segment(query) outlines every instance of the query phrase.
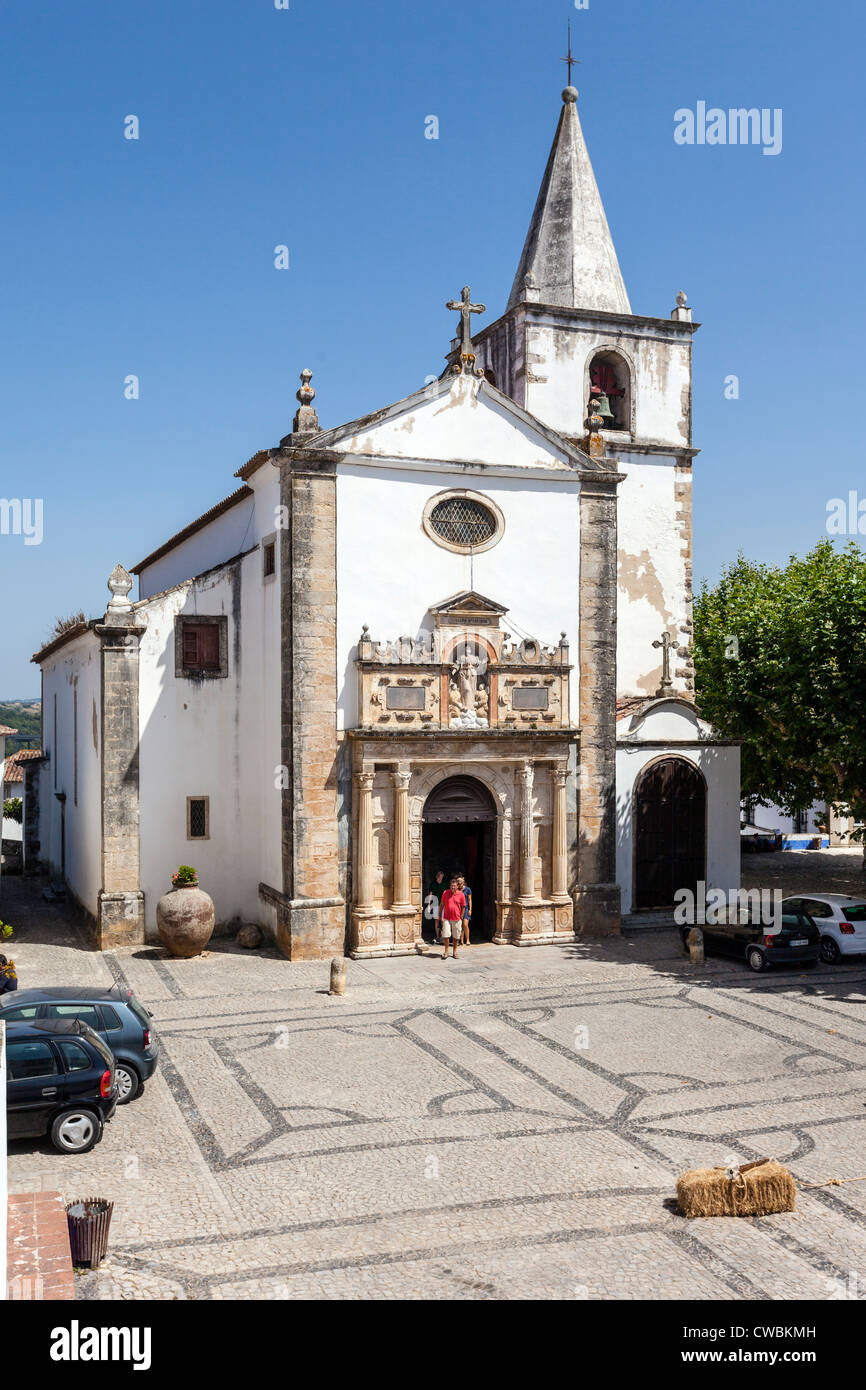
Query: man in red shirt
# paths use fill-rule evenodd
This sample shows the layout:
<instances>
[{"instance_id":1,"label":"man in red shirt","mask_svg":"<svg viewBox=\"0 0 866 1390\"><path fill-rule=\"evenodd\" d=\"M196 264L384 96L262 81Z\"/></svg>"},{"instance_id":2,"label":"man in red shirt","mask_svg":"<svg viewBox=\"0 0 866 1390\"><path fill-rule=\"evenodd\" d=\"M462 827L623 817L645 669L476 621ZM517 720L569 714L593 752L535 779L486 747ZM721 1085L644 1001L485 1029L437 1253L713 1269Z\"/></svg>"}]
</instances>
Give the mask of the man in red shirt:
<instances>
[{"instance_id":1,"label":"man in red shirt","mask_svg":"<svg viewBox=\"0 0 866 1390\"><path fill-rule=\"evenodd\" d=\"M442 896L440 907L440 919L441 933L444 945L444 953L442 959L447 959L449 942L451 942L455 960L458 954L457 947L461 940L463 916L466 906L466 898L459 888L457 877L451 879L450 886Z\"/></svg>"}]
</instances>

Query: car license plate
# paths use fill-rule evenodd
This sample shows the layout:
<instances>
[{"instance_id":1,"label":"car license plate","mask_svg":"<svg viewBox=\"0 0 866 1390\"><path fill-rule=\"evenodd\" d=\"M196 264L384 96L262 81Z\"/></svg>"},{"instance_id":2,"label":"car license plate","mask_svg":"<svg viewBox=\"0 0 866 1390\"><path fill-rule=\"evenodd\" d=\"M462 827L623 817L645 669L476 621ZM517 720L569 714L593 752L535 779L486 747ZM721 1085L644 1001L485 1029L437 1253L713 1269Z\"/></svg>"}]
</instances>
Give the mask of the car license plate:
<instances>
[{"instance_id":1,"label":"car license plate","mask_svg":"<svg viewBox=\"0 0 866 1390\"><path fill-rule=\"evenodd\" d=\"M790 941L790 946L793 947L807 946L809 944L807 939L798 939Z\"/></svg>"}]
</instances>

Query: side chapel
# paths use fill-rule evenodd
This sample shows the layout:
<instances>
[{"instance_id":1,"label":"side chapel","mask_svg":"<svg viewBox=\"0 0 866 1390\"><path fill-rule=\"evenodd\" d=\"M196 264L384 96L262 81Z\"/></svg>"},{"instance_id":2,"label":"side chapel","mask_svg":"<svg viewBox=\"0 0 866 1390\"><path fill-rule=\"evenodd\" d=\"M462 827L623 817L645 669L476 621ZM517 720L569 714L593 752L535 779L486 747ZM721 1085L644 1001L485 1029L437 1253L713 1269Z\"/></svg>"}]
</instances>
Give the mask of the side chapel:
<instances>
[{"instance_id":1,"label":"side chapel","mask_svg":"<svg viewBox=\"0 0 866 1390\"><path fill-rule=\"evenodd\" d=\"M464 872L474 891L473 939L526 946L618 932L624 914L672 907L675 891L701 881L727 889L739 883L739 750L716 738L695 707L692 655L692 313L682 292L668 318L633 314L578 119L577 90L569 86L505 312L486 325L468 287L446 307L460 315L442 376L410 396L334 429L320 426L310 372L304 371L292 431L239 468L235 491L128 571L116 566L105 615L65 632L35 655L43 678L44 758L31 762L25 853L45 863L91 920L100 946L139 942L154 935L156 903L180 861L194 864L222 923L257 922L292 959L413 953L426 933L421 904L434 872Z\"/></svg>"}]
</instances>

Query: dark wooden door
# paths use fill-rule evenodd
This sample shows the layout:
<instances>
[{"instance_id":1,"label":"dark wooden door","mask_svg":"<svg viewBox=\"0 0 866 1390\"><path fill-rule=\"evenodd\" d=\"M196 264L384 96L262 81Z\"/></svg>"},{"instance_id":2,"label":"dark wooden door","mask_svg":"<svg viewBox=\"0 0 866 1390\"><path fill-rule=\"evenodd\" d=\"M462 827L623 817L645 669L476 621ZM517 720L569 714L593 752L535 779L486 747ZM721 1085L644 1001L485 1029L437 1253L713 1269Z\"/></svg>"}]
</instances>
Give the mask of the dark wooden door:
<instances>
[{"instance_id":1,"label":"dark wooden door","mask_svg":"<svg viewBox=\"0 0 866 1390\"><path fill-rule=\"evenodd\" d=\"M635 910L673 907L675 891L685 888L695 893L697 883L705 877L706 847L706 790L703 777L691 764L680 758L670 757L653 764L641 777L636 788L634 810L636 876Z\"/></svg>"}]
</instances>

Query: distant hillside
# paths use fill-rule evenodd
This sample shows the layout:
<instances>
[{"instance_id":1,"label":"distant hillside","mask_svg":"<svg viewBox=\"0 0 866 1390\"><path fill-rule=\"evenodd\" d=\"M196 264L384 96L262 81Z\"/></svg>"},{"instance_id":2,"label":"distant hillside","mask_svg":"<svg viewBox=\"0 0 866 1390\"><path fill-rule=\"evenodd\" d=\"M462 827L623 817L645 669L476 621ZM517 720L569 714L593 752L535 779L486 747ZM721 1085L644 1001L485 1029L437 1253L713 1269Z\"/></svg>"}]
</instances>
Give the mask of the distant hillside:
<instances>
[{"instance_id":1,"label":"distant hillside","mask_svg":"<svg viewBox=\"0 0 866 1390\"><path fill-rule=\"evenodd\" d=\"M7 739L7 752L14 751L16 747L26 746L27 740L31 741L32 746L41 746L41 702L37 700L13 700L0 703L0 723L17 730L17 737Z\"/></svg>"}]
</instances>

